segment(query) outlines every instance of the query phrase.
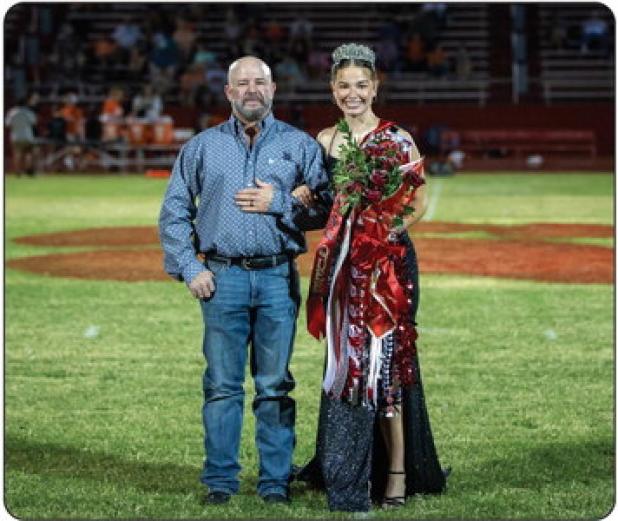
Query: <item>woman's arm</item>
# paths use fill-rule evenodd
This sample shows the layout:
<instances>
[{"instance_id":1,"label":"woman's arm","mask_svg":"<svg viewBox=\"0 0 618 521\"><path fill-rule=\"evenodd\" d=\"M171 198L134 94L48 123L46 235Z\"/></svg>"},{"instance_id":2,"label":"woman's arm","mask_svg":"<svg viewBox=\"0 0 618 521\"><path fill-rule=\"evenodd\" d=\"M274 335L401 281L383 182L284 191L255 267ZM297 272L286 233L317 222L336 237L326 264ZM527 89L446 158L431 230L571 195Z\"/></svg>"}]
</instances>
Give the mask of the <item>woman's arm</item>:
<instances>
[{"instance_id":1,"label":"woman's arm","mask_svg":"<svg viewBox=\"0 0 618 521\"><path fill-rule=\"evenodd\" d=\"M399 230L406 229L418 222L422 217L426 211L428 202L426 177L423 177L425 183L421 185L416 189L414 198L412 202L412 207L415 209L413 213L403 218L404 224ZM410 161L414 161L421 158L420 153L413 139L409 133L402 129L397 131L410 142L412 146L409 153Z\"/></svg>"}]
</instances>

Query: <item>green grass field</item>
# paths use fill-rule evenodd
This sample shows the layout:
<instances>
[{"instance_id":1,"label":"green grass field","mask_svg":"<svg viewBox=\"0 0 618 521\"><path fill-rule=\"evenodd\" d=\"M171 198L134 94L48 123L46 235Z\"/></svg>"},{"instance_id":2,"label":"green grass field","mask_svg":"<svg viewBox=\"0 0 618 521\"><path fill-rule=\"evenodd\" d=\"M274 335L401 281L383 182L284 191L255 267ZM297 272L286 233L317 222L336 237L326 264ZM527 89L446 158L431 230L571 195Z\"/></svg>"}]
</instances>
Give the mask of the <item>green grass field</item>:
<instances>
[{"instance_id":1,"label":"green grass field","mask_svg":"<svg viewBox=\"0 0 618 521\"><path fill-rule=\"evenodd\" d=\"M241 493L226 507L203 507L198 477L202 462L201 389L201 317L198 307L183 285L170 282L126 283L55 278L5 270L5 506L17 518L55 519L342 518L351 516L329 513L324 497L294 484L292 506L266 507L255 494L257 456L253 441L253 420L248 399L243 436ZM413 499L397 512L373 511L367 517L399 519L586 519L603 517L614 505L614 294L612 285L553 284L488 278L424 274L422 278L419 349L430 416L441 461L454 469L445 496ZM155 224L165 182L134 176L8 178L5 183L5 258L67 250L18 245L11 240L21 235L93 227ZM487 175L483 174L430 181L430 190L439 192L432 211L434 221L515 224L534 222L613 223L613 175ZM324 347L306 334L303 309L293 361L298 406L296 463L307 461L313 450Z\"/></svg>"}]
</instances>

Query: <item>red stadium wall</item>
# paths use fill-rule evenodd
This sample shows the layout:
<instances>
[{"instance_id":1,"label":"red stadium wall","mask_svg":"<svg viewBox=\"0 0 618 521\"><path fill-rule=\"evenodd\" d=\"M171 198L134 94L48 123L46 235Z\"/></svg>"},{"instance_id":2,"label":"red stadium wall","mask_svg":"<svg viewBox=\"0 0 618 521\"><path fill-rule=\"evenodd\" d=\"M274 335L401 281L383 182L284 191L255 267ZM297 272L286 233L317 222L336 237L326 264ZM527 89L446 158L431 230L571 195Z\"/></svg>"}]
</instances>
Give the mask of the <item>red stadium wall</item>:
<instances>
[{"instance_id":1,"label":"red stadium wall","mask_svg":"<svg viewBox=\"0 0 618 521\"><path fill-rule=\"evenodd\" d=\"M442 125L456 130L473 129L515 129L513 128L591 130L596 134L598 154L604 156L614 156L615 130L614 103L570 103L550 106L536 105L490 105L485 107L458 105L431 105L401 104L377 105L375 111L379 116L396 121L408 129L415 131L420 138L427 129L434 125ZM334 105L306 105L303 112L306 130L314 136L321 128L334 124L340 113ZM194 126L195 110L178 108L173 110L168 110L175 118L177 126ZM287 110L283 107L278 108L275 101L275 111L280 118L287 119ZM227 116L229 109L222 106L216 113Z\"/></svg>"}]
</instances>

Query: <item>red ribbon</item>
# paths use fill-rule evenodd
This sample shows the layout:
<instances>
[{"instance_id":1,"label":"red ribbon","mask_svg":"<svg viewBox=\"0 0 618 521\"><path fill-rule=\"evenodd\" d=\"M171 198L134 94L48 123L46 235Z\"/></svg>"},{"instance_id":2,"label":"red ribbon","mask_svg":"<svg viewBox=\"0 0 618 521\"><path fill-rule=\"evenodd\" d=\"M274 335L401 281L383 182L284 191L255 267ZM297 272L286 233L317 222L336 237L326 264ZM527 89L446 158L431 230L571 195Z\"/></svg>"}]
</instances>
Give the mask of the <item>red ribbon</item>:
<instances>
[{"instance_id":1,"label":"red ribbon","mask_svg":"<svg viewBox=\"0 0 618 521\"><path fill-rule=\"evenodd\" d=\"M345 220L340 211L342 201L340 197L336 197L323 236L316 249L306 309L307 313L307 328L310 334L319 340L325 335L326 318L325 313L325 299L328 295L329 285L329 276L335 259L334 254L336 245L341 243L341 237Z\"/></svg>"},{"instance_id":2,"label":"red ribbon","mask_svg":"<svg viewBox=\"0 0 618 521\"><path fill-rule=\"evenodd\" d=\"M364 272L363 266L372 274L377 266L379 270L375 285L375 289L387 309L374 298L370 300L368 314L371 318L367 323L376 336L380 336L396 325L394 321L407 304L405 293L396 276L392 256L401 257L405 254L404 246L388 244L388 239L395 217L403 214L405 208L413 201L416 189L422 182L422 160L414 171L396 192L388 198L361 211L357 217L354 211L350 217L353 226L350 253L351 262ZM315 256L306 308L307 312L307 328L310 334L319 340L325 335L326 318L325 307L329 289L329 279L335 259L336 246L341 244L342 234L346 217L341 215L342 197L336 197L324 234L317 247ZM385 130L395 124L389 121L380 121L378 127L365 137L361 145L366 142L369 137ZM334 290L345 291L339 283ZM363 223L356 227L358 221Z\"/></svg>"},{"instance_id":3,"label":"red ribbon","mask_svg":"<svg viewBox=\"0 0 618 521\"><path fill-rule=\"evenodd\" d=\"M371 286L374 286L374 293L379 297L379 301L374 294L369 300L367 314L367 325L375 336L380 337L394 327L399 314L406 311L408 304L404 289L401 285L396 275L394 259L405 256L405 246L396 244L389 244L382 238L377 238L364 230L355 233L350 252L350 262L357 268L372 275L366 279L366 287L362 288L367 294L371 294Z\"/></svg>"}]
</instances>

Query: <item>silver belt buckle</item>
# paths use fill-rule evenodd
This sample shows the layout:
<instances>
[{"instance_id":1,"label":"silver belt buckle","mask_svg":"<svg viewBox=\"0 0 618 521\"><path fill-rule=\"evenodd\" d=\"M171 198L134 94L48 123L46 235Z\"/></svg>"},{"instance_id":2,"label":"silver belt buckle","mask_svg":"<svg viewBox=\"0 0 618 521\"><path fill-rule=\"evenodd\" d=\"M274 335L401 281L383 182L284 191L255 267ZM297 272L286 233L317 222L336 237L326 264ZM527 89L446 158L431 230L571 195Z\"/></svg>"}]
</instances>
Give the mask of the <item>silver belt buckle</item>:
<instances>
[{"instance_id":1,"label":"silver belt buckle","mask_svg":"<svg viewBox=\"0 0 618 521\"><path fill-rule=\"evenodd\" d=\"M244 258L241 260L241 264L244 269L249 270L251 269L250 264L250 259L248 258Z\"/></svg>"}]
</instances>

